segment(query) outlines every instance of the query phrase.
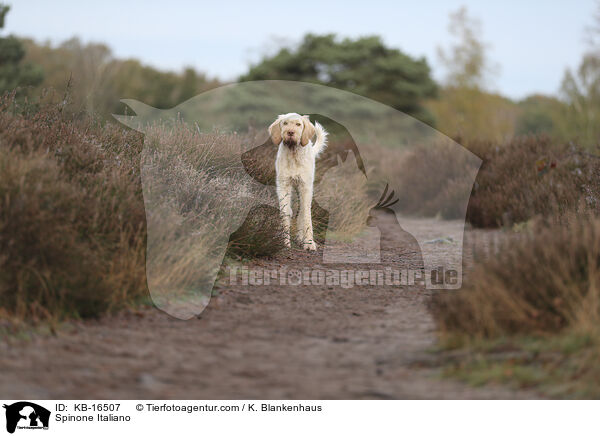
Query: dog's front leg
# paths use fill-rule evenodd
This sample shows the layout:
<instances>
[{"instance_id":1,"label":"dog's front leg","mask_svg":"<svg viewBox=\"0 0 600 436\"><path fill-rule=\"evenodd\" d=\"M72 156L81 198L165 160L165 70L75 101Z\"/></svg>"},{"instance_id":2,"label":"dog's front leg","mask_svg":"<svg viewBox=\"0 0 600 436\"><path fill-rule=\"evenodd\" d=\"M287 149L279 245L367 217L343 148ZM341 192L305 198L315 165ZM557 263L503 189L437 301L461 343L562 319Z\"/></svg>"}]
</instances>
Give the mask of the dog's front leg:
<instances>
[{"instance_id":1,"label":"dog's front leg","mask_svg":"<svg viewBox=\"0 0 600 436\"><path fill-rule=\"evenodd\" d=\"M300 209L298 216L298 238L302 243L303 248L312 251L316 250L316 245L313 238L312 217L311 219L312 188L312 180L310 183L302 182L298 185Z\"/></svg>"},{"instance_id":2,"label":"dog's front leg","mask_svg":"<svg viewBox=\"0 0 600 436\"><path fill-rule=\"evenodd\" d=\"M277 192L279 203L279 208L283 223L284 243L287 248L291 247L290 236L290 225L292 213L291 201L292 199L292 186L289 180L281 178L277 180Z\"/></svg>"}]
</instances>

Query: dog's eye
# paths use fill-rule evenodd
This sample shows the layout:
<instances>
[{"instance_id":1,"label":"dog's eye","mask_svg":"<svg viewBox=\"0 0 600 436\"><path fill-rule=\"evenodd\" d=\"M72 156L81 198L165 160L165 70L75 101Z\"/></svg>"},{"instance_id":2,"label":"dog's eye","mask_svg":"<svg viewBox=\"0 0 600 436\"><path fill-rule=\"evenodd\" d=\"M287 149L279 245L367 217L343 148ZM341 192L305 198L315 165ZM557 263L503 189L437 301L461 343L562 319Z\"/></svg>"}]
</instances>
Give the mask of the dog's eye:
<instances>
[{"instance_id":1,"label":"dog's eye","mask_svg":"<svg viewBox=\"0 0 600 436\"><path fill-rule=\"evenodd\" d=\"M282 124L286 125L289 123L285 122Z\"/></svg>"},{"instance_id":2,"label":"dog's eye","mask_svg":"<svg viewBox=\"0 0 600 436\"><path fill-rule=\"evenodd\" d=\"M297 127L298 126L302 125L300 123L296 123Z\"/></svg>"}]
</instances>

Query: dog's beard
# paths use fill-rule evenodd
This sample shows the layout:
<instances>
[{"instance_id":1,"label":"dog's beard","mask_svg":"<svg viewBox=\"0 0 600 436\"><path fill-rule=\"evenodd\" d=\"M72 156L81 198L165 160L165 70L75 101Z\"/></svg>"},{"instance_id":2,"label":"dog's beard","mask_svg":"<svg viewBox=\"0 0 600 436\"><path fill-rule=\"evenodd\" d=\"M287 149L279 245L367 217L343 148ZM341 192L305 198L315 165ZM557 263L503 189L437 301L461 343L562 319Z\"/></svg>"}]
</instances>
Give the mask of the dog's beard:
<instances>
[{"instance_id":1,"label":"dog's beard","mask_svg":"<svg viewBox=\"0 0 600 436\"><path fill-rule=\"evenodd\" d=\"M296 148L298 144L295 138L291 137L286 137L283 142L284 144L285 145L292 150Z\"/></svg>"}]
</instances>

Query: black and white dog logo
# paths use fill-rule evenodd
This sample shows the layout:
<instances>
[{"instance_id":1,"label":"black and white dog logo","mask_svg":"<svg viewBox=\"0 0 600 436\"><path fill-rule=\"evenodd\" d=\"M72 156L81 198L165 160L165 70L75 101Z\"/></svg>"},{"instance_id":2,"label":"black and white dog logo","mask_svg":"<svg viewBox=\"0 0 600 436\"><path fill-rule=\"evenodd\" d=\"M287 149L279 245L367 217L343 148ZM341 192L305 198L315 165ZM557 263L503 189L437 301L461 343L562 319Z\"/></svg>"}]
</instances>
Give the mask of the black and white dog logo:
<instances>
[{"instance_id":1,"label":"black and white dog logo","mask_svg":"<svg viewBox=\"0 0 600 436\"><path fill-rule=\"evenodd\" d=\"M31 402L21 401L12 404L3 406L6 410L6 428L9 433L14 433L17 428L22 429L48 429L49 421L51 412L43 407Z\"/></svg>"}]
</instances>

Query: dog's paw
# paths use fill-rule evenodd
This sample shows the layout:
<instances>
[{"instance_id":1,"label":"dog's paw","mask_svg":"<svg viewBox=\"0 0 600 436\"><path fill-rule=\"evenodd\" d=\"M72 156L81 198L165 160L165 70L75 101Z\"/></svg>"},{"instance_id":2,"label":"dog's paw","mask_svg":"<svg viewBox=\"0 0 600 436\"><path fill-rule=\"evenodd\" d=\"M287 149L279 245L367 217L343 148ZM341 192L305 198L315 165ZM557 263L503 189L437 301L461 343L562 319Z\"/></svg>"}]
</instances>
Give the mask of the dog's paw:
<instances>
[{"instance_id":1,"label":"dog's paw","mask_svg":"<svg viewBox=\"0 0 600 436\"><path fill-rule=\"evenodd\" d=\"M284 246L287 248L291 248L291 243L290 239L285 239L284 242Z\"/></svg>"},{"instance_id":2,"label":"dog's paw","mask_svg":"<svg viewBox=\"0 0 600 436\"><path fill-rule=\"evenodd\" d=\"M308 242L304 242L303 245L303 249L310 251L316 251L317 248L315 243L314 241L310 241Z\"/></svg>"}]
</instances>

